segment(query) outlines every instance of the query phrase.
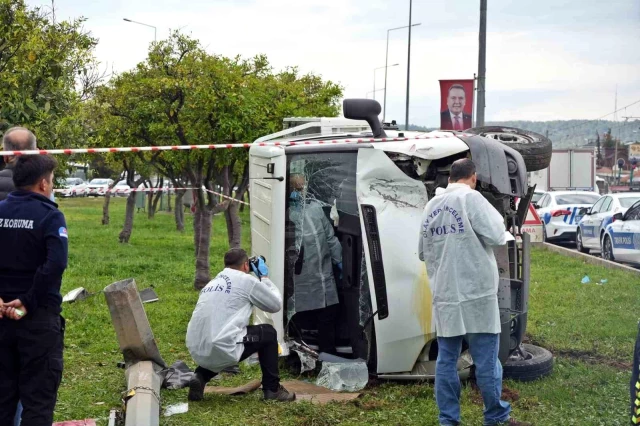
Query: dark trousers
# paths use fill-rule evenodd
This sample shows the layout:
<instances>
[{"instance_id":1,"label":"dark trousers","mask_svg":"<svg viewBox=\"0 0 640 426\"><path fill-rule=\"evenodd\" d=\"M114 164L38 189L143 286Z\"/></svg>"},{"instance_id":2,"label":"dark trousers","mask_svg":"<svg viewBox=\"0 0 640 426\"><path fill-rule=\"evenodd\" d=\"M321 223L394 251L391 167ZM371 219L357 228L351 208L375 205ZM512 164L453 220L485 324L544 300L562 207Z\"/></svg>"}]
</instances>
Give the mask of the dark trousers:
<instances>
[{"instance_id":1,"label":"dark trousers","mask_svg":"<svg viewBox=\"0 0 640 426\"><path fill-rule=\"evenodd\" d=\"M57 311L49 310L43 307L32 314L28 313L22 320L15 321L4 318L0 320L0 426L12 426L18 402L20 400L23 406L22 419L22 426L51 426L63 369L64 320Z\"/></svg>"},{"instance_id":2,"label":"dark trousers","mask_svg":"<svg viewBox=\"0 0 640 426\"><path fill-rule=\"evenodd\" d=\"M251 326L247 326L247 334L244 340L244 350L240 359L240 362L244 360L255 353L258 353L260 366L262 371L262 386L264 390L276 391L279 387L280 381L278 363L278 348L277 333L273 326L266 324ZM203 378L205 383L211 380L218 372L213 372L202 367L197 367L195 372Z\"/></svg>"},{"instance_id":3,"label":"dark trousers","mask_svg":"<svg viewBox=\"0 0 640 426\"><path fill-rule=\"evenodd\" d=\"M328 354L337 355L335 339L336 341L336 323L339 312L340 306L338 303L324 308L310 311L315 313L317 320L319 352L323 352Z\"/></svg>"}]
</instances>

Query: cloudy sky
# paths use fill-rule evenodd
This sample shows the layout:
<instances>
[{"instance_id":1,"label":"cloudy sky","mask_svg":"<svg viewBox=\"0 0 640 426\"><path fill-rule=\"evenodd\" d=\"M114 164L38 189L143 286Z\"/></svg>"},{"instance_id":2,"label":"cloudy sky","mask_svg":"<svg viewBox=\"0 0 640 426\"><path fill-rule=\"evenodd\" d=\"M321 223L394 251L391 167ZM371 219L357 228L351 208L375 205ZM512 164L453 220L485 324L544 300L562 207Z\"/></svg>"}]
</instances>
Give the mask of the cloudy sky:
<instances>
[{"instance_id":1,"label":"cloudy sky","mask_svg":"<svg viewBox=\"0 0 640 426\"><path fill-rule=\"evenodd\" d=\"M365 97L374 88L374 69L385 65L387 29L408 25L409 0L55 0L58 19L83 16L88 19L84 27L100 39L96 54L100 61L117 71L127 70L145 58L149 42L153 40L153 29L122 21L124 17L157 26L157 39L165 38L171 29L178 29L200 40L209 52L231 56L267 54L274 67L297 66L304 72L313 72L344 85L346 97ZM640 99L640 0L489 0L488 12L487 95L486 119L491 121L516 119L537 120L596 118L613 111L617 85L619 108ZM439 126L439 79L472 78L477 71L479 0L414 0L413 23L421 23L412 34L410 123ZM388 70L387 117L404 123L407 65L407 29L390 32L389 64L400 64ZM376 89L384 88L384 72L383 68L376 73ZM618 114L640 116L640 104ZM51 5L47 0L26 0L31 5ZM383 92L378 91L375 96L382 104Z\"/></svg>"}]
</instances>

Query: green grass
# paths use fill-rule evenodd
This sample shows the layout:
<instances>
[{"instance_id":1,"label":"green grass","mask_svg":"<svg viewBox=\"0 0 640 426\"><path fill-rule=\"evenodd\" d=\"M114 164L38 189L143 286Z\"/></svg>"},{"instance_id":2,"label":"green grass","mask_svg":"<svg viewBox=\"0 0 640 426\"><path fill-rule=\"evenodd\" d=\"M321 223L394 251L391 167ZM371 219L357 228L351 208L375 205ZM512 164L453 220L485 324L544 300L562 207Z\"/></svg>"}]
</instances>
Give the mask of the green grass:
<instances>
[{"instance_id":1,"label":"green grass","mask_svg":"<svg viewBox=\"0 0 640 426\"><path fill-rule=\"evenodd\" d=\"M541 425L626 425L627 385L630 371L609 365L605 360L630 361L637 320L638 277L627 273L602 269L554 254L534 249L529 322L529 333L532 340L558 351L578 350L591 352L597 362L588 363L569 354L557 358L554 374L549 378L530 384L506 382L506 386L520 396L513 404L515 417ZM176 233L172 214L158 213L153 221L143 213L137 214L130 245L120 245L117 237L124 218L124 199L115 199L111 213L111 226L101 226L101 200L62 200L61 207L68 219L70 260L63 282L63 292L82 286L94 293L115 281L134 277L140 289L153 285L160 298L160 302L144 305L164 360L170 363L180 359L194 366L184 344L186 328L198 295L193 289L194 264L191 219L188 214L185 234ZM384 382L364 390L364 396L355 402L318 407L307 403L287 405L261 402L259 391L243 397L207 396L202 403L189 403L189 413L160 420L165 425L437 425L437 411L432 384L404 384ZM116 363L122 359L103 294L98 294L87 300L64 306L63 314L67 319L65 371L56 412L56 420L94 418L104 426L111 408L121 408L121 394L125 389L124 370L116 369ZM222 255L227 247L225 220L218 215L215 220L211 249L212 274L220 270ZM465 425L482 425L482 409L478 394L469 387L464 387L462 408ZM259 368L243 366L240 377L226 377L220 382L225 385L238 384L260 376ZM163 406L186 401L187 390L168 391L162 390ZM610 281L603 286L579 284L585 271L594 279L606 278ZM244 246L249 247L249 223L244 214Z\"/></svg>"}]
</instances>

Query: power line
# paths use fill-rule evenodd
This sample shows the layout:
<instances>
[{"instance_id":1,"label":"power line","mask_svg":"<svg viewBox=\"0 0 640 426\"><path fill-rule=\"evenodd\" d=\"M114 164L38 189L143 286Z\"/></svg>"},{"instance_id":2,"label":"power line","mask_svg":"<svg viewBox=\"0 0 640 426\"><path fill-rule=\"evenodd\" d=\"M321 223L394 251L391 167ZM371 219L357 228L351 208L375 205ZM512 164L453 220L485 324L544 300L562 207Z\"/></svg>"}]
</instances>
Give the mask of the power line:
<instances>
[{"instance_id":1,"label":"power line","mask_svg":"<svg viewBox=\"0 0 640 426\"><path fill-rule=\"evenodd\" d=\"M598 121L604 118L617 113L628 108L637 104L640 104L640 100L638 100L626 106L620 108L610 113L604 115L600 117L593 119L589 119L589 121ZM550 132L555 133L562 132L573 129L574 128L586 125L587 123L582 123L580 124L574 125L559 129L553 130Z\"/></svg>"}]
</instances>

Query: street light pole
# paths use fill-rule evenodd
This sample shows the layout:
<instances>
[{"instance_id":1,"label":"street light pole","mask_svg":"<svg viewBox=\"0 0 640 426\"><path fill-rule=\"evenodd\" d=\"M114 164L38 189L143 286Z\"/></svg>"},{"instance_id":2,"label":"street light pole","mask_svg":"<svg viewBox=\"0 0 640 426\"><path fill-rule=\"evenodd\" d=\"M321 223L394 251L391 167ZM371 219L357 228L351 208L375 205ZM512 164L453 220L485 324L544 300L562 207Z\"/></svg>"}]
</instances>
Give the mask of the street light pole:
<instances>
[{"instance_id":1,"label":"street light pole","mask_svg":"<svg viewBox=\"0 0 640 426\"><path fill-rule=\"evenodd\" d=\"M480 127L484 126L485 120L485 100L486 62L486 40L487 18L487 0L480 0L480 18L479 41L478 79L477 96L476 127Z\"/></svg>"},{"instance_id":2,"label":"street light pole","mask_svg":"<svg viewBox=\"0 0 640 426\"><path fill-rule=\"evenodd\" d=\"M125 18L123 18L124 21L141 25L149 27L154 29L154 42L157 42L157 29L155 26L147 24L140 22L135 21Z\"/></svg>"},{"instance_id":3,"label":"street light pole","mask_svg":"<svg viewBox=\"0 0 640 426\"><path fill-rule=\"evenodd\" d=\"M373 92L373 97L375 100L376 84L376 72L381 69L385 69L385 85L384 89L385 93L385 101L386 99L386 81L387 69L391 67L394 67L399 65L397 62L396 64L390 65L386 65L383 67L379 67L374 69L374 73ZM383 121L384 123L384 118Z\"/></svg>"},{"instance_id":4,"label":"street light pole","mask_svg":"<svg viewBox=\"0 0 640 426\"><path fill-rule=\"evenodd\" d=\"M389 40L390 32L396 30L404 29L408 26L404 26L400 27L394 28L387 30L386 56L385 63L385 67L388 67ZM383 123L386 119L386 109L387 89L386 91L387 85L387 69L385 68L385 86L384 93L383 116ZM413 26L417 26L421 25L421 23L411 25Z\"/></svg>"},{"instance_id":5,"label":"street light pole","mask_svg":"<svg viewBox=\"0 0 640 426\"><path fill-rule=\"evenodd\" d=\"M410 5L409 12L408 38L408 49L407 72L407 76L406 99L406 110L405 127L405 131L409 131L409 107L410 95L409 97L410 89L410 73L411 61L410 63L411 55L411 45L412 23L412 0L409 0Z\"/></svg>"}]
</instances>

